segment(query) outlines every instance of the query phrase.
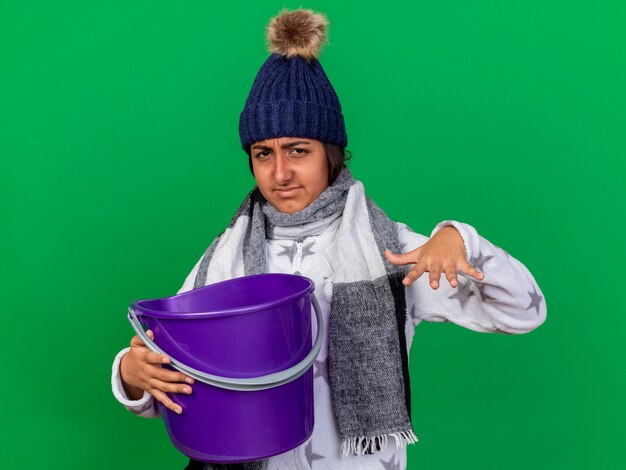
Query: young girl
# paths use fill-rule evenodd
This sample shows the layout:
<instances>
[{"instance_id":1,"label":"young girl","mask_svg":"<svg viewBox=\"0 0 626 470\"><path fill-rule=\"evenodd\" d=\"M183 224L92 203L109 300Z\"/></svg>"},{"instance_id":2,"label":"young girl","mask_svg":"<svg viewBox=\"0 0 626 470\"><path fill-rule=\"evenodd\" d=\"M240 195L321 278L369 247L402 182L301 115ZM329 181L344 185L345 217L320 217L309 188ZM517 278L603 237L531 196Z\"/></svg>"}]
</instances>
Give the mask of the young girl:
<instances>
[{"instance_id":1,"label":"young girl","mask_svg":"<svg viewBox=\"0 0 626 470\"><path fill-rule=\"evenodd\" d=\"M406 444L418 442L411 423L411 401L408 360L414 329L421 321L450 321L475 331L514 334L526 333L544 323L547 307L537 283L524 265L482 237L468 224L450 220L439 222L428 237L413 232L405 224L392 221L365 193L364 187L345 166L347 138L339 100L317 57L325 39L326 17L308 10L301 9L274 17L267 28L271 54L258 73L240 117L240 138L257 185L247 196L227 228L213 241L186 279L179 293L233 277L266 272L299 273L313 280L328 331L314 367L315 387L315 426L311 439L289 452L252 463L225 465L189 461L188 469L242 468L247 469L311 468L354 469L406 468ZM160 367L170 359L149 351L136 335L114 360L112 382L114 396L128 409L141 417L157 417L156 399L175 412L183 412L165 393L192 393L193 379Z\"/></svg>"}]
</instances>

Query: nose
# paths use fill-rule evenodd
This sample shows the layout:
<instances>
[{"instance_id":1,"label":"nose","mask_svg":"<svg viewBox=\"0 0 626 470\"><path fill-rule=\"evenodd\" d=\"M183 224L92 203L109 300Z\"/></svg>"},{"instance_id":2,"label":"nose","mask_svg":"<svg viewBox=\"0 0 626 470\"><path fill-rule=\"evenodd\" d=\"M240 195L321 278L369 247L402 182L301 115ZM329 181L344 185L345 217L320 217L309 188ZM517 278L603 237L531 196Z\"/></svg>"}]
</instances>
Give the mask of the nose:
<instances>
[{"instance_id":1,"label":"nose","mask_svg":"<svg viewBox=\"0 0 626 470\"><path fill-rule=\"evenodd\" d=\"M278 154L275 159L274 176L276 182L281 185L284 185L289 183L293 176L293 171L290 163L287 157L282 154Z\"/></svg>"}]
</instances>

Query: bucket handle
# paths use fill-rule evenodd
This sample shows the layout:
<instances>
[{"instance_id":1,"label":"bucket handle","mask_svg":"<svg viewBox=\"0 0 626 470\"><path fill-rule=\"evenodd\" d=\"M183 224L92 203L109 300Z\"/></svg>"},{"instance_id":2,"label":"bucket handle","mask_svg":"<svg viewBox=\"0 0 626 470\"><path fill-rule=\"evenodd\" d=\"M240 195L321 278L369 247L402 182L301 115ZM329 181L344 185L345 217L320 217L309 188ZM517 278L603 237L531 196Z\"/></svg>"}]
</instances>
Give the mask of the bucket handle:
<instances>
[{"instance_id":1,"label":"bucket handle","mask_svg":"<svg viewBox=\"0 0 626 470\"><path fill-rule=\"evenodd\" d=\"M315 342L309 354L297 364L287 369L263 376L248 378L232 378L219 376L206 373L193 368L173 358L153 342L144 331L140 322L132 307L128 308L130 323L134 330L148 348L153 352L170 357L170 365L181 372L198 381L220 388L239 391L252 391L268 389L289 383L304 374L312 365L320 351L324 334L324 327L321 309L315 295L311 292L311 301L316 315L317 327L317 334Z\"/></svg>"}]
</instances>

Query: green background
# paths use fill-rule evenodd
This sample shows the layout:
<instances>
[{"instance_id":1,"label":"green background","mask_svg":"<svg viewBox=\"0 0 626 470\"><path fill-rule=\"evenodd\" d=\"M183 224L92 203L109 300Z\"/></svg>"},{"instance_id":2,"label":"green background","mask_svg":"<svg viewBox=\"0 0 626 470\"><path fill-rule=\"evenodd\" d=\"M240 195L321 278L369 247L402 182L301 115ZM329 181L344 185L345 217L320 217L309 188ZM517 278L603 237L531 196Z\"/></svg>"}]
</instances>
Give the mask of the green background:
<instances>
[{"instance_id":1,"label":"green background","mask_svg":"<svg viewBox=\"0 0 626 470\"><path fill-rule=\"evenodd\" d=\"M517 336L474 333L452 324L420 324L411 353L414 425L421 442L409 448L409 469L622 468L625 416L623 268L624 264L626 121L624 3L617 1L510 1L298 2L251 1L216 4L206 1L54 2L0 1L0 261L3 310L0 347L3 366L0 454L2 468L108 469L117 468L183 469L186 459L171 446L161 421L136 418L115 401L110 390L110 367L114 356L133 336L124 312L130 300L174 294L212 239L222 230L253 183L238 138L238 118L255 75L268 54L264 47L264 28L282 6L312 8L328 14L330 42L320 57L343 105L354 173L389 216L428 236L438 220L453 219L472 224L480 234L521 260L532 272L547 298L548 320L537 331Z\"/></svg>"}]
</instances>

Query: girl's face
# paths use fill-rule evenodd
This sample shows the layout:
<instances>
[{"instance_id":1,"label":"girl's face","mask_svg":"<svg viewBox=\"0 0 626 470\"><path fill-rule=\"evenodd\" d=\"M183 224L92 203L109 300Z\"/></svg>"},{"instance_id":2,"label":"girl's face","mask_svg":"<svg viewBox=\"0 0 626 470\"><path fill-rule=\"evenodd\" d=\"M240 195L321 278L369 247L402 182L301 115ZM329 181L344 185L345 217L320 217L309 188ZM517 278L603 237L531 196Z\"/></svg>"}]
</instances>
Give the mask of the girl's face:
<instances>
[{"instance_id":1,"label":"girl's face","mask_svg":"<svg viewBox=\"0 0 626 470\"><path fill-rule=\"evenodd\" d=\"M290 213L301 211L316 199L328 186L329 169L326 154L322 142L310 138L288 137L281 137L268 139L251 144L251 157L254 175L257 184L262 194L272 206L281 212Z\"/></svg>"}]
</instances>

